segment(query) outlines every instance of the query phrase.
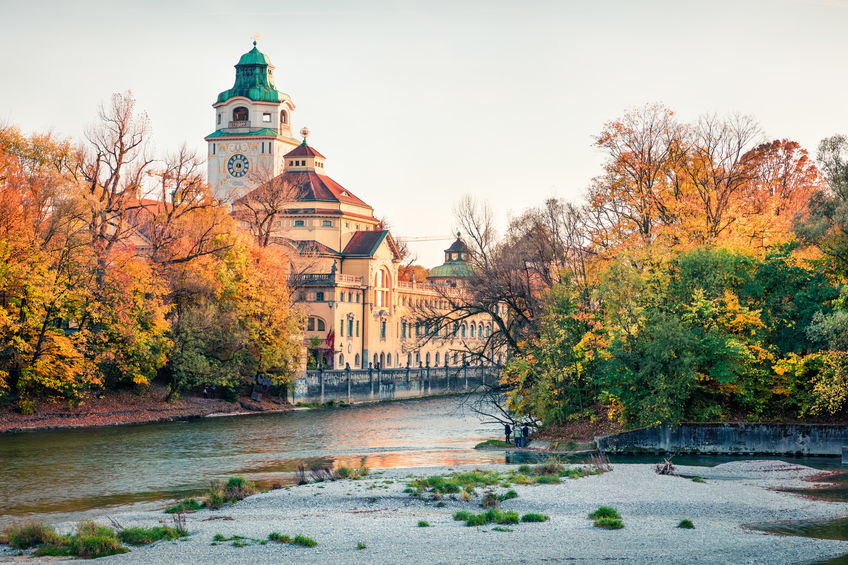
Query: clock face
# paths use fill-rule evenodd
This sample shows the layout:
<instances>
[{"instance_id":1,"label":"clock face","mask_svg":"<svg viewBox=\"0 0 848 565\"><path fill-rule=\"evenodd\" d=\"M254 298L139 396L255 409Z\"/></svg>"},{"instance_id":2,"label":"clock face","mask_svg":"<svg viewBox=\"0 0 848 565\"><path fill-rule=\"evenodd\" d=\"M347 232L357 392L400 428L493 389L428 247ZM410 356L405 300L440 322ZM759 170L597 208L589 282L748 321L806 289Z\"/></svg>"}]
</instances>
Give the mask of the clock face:
<instances>
[{"instance_id":1,"label":"clock face","mask_svg":"<svg viewBox=\"0 0 848 565\"><path fill-rule=\"evenodd\" d=\"M249 171L249 161L247 157L241 154L235 154L228 160L227 169L230 175L234 177L242 177Z\"/></svg>"}]
</instances>

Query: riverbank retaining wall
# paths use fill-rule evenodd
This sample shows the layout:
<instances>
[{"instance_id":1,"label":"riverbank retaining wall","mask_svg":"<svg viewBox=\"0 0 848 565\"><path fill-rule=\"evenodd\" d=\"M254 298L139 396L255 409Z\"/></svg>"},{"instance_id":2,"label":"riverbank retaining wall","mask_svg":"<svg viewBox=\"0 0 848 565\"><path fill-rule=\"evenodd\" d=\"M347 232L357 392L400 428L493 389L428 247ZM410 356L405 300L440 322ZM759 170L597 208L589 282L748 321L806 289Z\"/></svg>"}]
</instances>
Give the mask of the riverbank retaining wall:
<instances>
[{"instance_id":1,"label":"riverbank retaining wall","mask_svg":"<svg viewBox=\"0 0 848 565\"><path fill-rule=\"evenodd\" d=\"M355 403L432 396L469 391L484 385L496 384L500 368L493 366L461 366L459 367L429 367L386 369L372 368L361 370L351 370L307 371L303 376L295 380L291 400L295 403L317 403L338 402Z\"/></svg>"},{"instance_id":2,"label":"riverbank retaining wall","mask_svg":"<svg viewBox=\"0 0 848 565\"><path fill-rule=\"evenodd\" d=\"M843 446L848 446L848 426L791 424L766 424L728 423L724 424L683 424L677 427L657 427L598 437L594 438L599 450L610 453L685 453L708 454L764 454L841 455Z\"/></svg>"}]
</instances>

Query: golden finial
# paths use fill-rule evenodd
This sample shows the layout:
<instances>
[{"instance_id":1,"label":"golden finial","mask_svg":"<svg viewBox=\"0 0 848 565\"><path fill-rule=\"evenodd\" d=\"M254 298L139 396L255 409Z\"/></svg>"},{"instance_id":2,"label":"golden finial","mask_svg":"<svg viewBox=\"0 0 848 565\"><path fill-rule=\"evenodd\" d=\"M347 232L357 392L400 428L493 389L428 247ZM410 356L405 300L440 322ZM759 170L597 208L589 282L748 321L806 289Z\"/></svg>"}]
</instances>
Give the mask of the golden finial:
<instances>
[{"instance_id":1,"label":"golden finial","mask_svg":"<svg viewBox=\"0 0 848 565\"><path fill-rule=\"evenodd\" d=\"M260 38L260 34L259 33L255 33L253 36L253 44L255 48L257 44L257 42Z\"/></svg>"}]
</instances>

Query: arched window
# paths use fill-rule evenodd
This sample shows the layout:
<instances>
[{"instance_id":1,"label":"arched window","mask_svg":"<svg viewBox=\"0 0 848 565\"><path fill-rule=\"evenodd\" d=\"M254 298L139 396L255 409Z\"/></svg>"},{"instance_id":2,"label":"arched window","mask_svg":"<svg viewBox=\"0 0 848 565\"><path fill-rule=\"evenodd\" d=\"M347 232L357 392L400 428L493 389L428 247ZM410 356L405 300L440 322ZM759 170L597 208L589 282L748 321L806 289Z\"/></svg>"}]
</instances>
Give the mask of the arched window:
<instances>
[{"instance_id":1,"label":"arched window","mask_svg":"<svg viewBox=\"0 0 848 565\"><path fill-rule=\"evenodd\" d=\"M458 362L458 354L455 352L453 356L453 363L455 366Z\"/></svg>"},{"instance_id":2,"label":"arched window","mask_svg":"<svg viewBox=\"0 0 848 565\"><path fill-rule=\"evenodd\" d=\"M325 331L326 327L324 320L316 317L309 317L307 321L307 331Z\"/></svg>"},{"instance_id":3,"label":"arched window","mask_svg":"<svg viewBox=\"0 0 848 565\"><path fill-rule=\"evenodd\" d=\"M478 326L478 336L481 340L484 336L484 327L481 321Z\"/></svg>"},{"instance_id":4,"label":"arched window","mask_svg":"<svg viewBox=\"0 0 848 565\"><path fill-rule=\"evenodd\" d=\"M416 365L420 365L421 361L420 354L419 352L416 352L415 359L415 363Z\"/></svg>"},{"instance_id":5,"label":"arched window","mask_svg":"<svg viewBox=\"0 0 848 565\"><path fill-rule=\"evenodd\" d=\"M376 352L373 357L373 367L377 368L375 367L378 365L379 359L378 355Z\"/></svg>"},{"instance_id":6,"label":"arched window","mask_svg":"<svg viewBox=\"0 0 848 565\"><path fill-rule=\"evenodd\" d=\"M338 368L344 368L344 354L342 353L339 354L339 359Z\"/></svg>"},{"instance_id":7,"label":"arched window","mask_svg":"<svg viewBox=\"0 0 848 565\"><path fill-rule=\"evenodd\" d=\"M473 338L475 337L475 330L476 326L473 322L470 327L470 337Z\"/></svg>"},{"instance_id":8,"label":"arched window","mask_svg":"<svg viewBox=\"0 0 848 565\"><path fill-rule=\"evenodd\" d=\"M408 353L407 358L407 366L411 366L412 362L412 354L410 353Z\"/></svg>"},{"instance_id":9,"label":"arched window","mask_svg":"<svg viewBox=\"0 0 848 565\"><path fill-rule=\"evenodd\" d=\"M233 110L233 121L249 121L249 113L247 107L238 107Z\"/></svg>"},{"instance_id":10,"label":"arched window","mask_svg":"<svg viewBox=\"0 0 848 565\"><path fill-rule=\"evenodd\" d=\"M380 356L380 368L383 368L385 365L385 353L381 353Z\"/></svg>"},{"instance_id":11,"label":"arched window","mask_svg":"<svg viewBox=\"0 0 848 565\"><path fill-rule=\"evenodd\" d=\"M431 355L428 351L426 354L426 365L428 366L430 365Z\"/></svg>"},{"instance_id":12,"label":"arched window","mask_svg":"<svg viewBox=\"0 0 848 565\"><path fill-rule=\"evenodd\" d=\"M467 328L466 324L463 323L461 327L461 336L462 338L466 337Z\"/></svg>"},{"instance_id":13,"label":"arched window","mask_svg":"<svg viewBox=\"0 0 848 565\"><path fill-rule=\"evenodd\" d=\"M486 334L487 336L491 336L492 330L491 324L487 324L486 330Z\"/></svg>"},{"instance_id":14,"label":"arched window","mask_svg":"<svg viewBox=\"0 0 848 565\"><path fill-rule=\"evenodd\" d=\"M435 365L438 366L439 364L440 356L438 352L435 355Z\"/></svg>"},{"instance_id":15,"label":"arched window","mask_svg":"<svg viewBox=\"0 0 848 565\"><path fill-rule=\"evenodd\" d=\"M382 268L377 271L375 278L375 298L374 302L377 307L385 307L389 306L390 276L388 270Z\"/></svg>"},{"instance_id":16,"label":"arched window","mask_svg":"<svg viewBox=\"0 0 848 565\"><path fill-rule=\"evenodd\" d=\"M386 357L386 365L387 367L391 367L392 365L392 356L390 352Z\"/></svg>"},{"instance_id":17,"label":"arched window","mask_svg":"<svg viewBox=\"0 0 848 565\"><path fill-rule=\"evenodd\" d=\"M280 123L283 124L287 124L288 122L288 118L287 114L285 110L280 111Z\"/></svg>"},{"instance_id":18,"label":"arched window","mask_svg":"<svg viewBox=\"0 0 848 565\"><path fill-rule=\"evenodd\" d=\"M360 363L360 356L357 352L356 356L355 354L354 367L359 367Z\"/></svg>"}]
</instances>

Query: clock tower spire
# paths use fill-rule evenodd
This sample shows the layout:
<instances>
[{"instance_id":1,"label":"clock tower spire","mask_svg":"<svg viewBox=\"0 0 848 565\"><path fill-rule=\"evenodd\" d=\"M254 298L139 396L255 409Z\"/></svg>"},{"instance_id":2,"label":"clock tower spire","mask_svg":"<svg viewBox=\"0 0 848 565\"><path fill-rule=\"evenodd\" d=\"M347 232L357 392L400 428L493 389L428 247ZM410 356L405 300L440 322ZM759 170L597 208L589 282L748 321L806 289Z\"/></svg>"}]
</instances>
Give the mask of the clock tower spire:
<instances>
[{"instance_id":1,"label":"clock tower spire","mask_svg":"<svg viewBox=\"0 0 848 565\"><path fill-rule=\"evenodd\" d=\"M235 66L236 74L233 87L220 93L213 105L215 112L215 131L205 138L208 144L208 180L216 198L230 203L254 187L276 176L282 171L284 163L283 156L300 143L292 137L291 118L295 107L289 96L276 88L273 75L274 67L267 56L257 49L258 34L253 41L253 48L242 56Z\"/></svg>"}]
</instances>

